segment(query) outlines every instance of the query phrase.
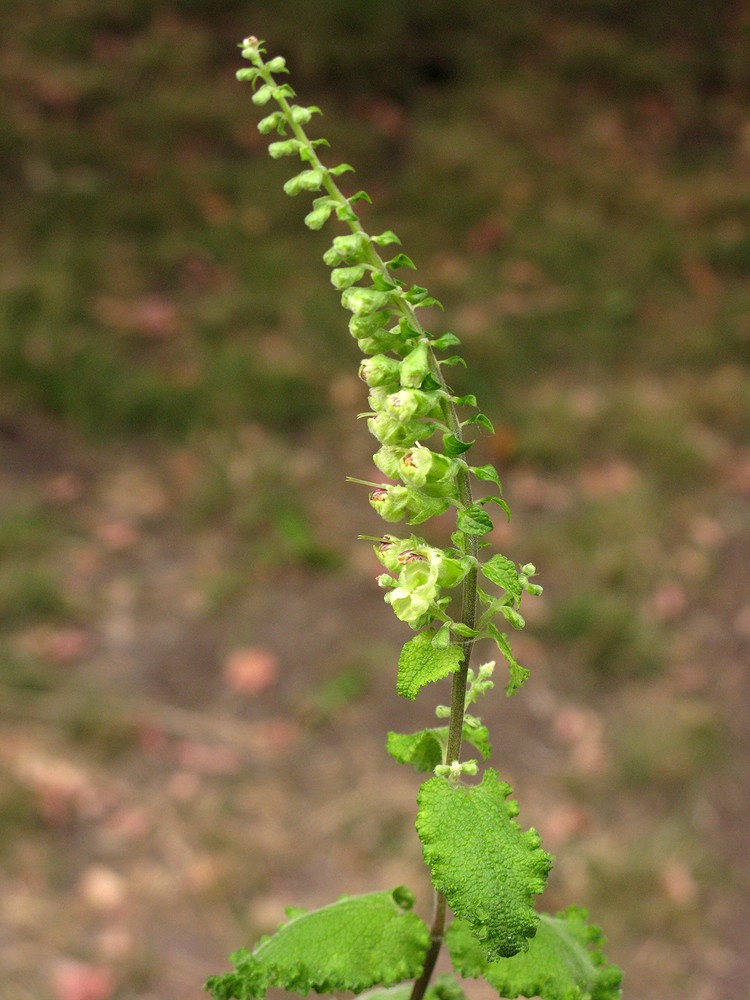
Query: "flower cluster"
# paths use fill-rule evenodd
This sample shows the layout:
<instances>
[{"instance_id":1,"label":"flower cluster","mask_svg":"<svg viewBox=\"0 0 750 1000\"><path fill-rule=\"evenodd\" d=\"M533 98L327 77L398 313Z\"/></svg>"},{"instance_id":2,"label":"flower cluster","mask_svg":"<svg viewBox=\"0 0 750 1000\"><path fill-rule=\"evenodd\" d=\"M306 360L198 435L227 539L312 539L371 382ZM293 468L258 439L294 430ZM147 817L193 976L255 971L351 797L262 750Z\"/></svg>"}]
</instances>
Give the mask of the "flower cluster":
<instances>
[{"instance_id":1,"label":"flower cluster","mask_svg":"<svg viewBox=\"0 0 750 1000\"><path fill-rule=\"evenodd\" d=\"M387 590L385 598L398 618L417 629L437 618L448 620L443 610L450 601L450 595L443 595L442 590L456 587L476 564L476 560L472 557L430 546L424 539L414 536L402 540L390 535L384 535L374 548L377 558L389 572L378 576L378 584Z\"/></svg>"},{"instance_id":2,"label":"flower cluster","mask_svg":"<svg viewBox=\"0 0 750 1000\"><path fill-rule=\"evenodd\" d=\"M328 141L308 138L304 128L320 109L293 104L296 95L288 83L278 83L274 76L288 72L282 57L264 60L262 44L253 37L244 41L242 54L252 65L238 72L238 78L252 82L254 103L261 106L275 100L277 108L258 123L262 134L278 133L280 138L269 145L272 158L298 157L303 168L283 186L292 197L306 191L316 195L304 223L318 231L333 217L349 229L334 237L323 258L344 308L350 313L349 329L364 356L358 373L368 388L367 428L380 444L373 461L388 481L370 484L369 503L386 522L422 523L455 507L456 529L451 537L455 548L442 549L414 536L402 540L386 534L376 547L376 555L388 572L377 578L396 616L418 631L436 621L442 623L432 642L437 650L453 640L463 644L484 636L494 639L512 671L509 693L521 684L525 672L514 660L505 635L491 621L498 614L517 629L524 624L518 609L522 593L541 590L502 555L481 562L478 555L494 525L485 507L493 503L508 511L500 495L472 497L471 479L492 483L501 492L498 474L492 466L471 467L463 456L474 444L463 437L465 427L493 428L488 418L479 412L462 421L457 414L460 407L477 407L474 396L456 397L445 381L444 368L464 362L459 355L439 358L445 350L461 342L451 333L429 336L417 317L417 310L440 304L421 286L403 281L395 273L416 268L412 260L399 250L400 240L390 229L372 236L363 229L354 205L371 199L364 190L345 197L336 179L352 169L346 162L327 168L316 151ZM455 620L446 612L451 589L460 586L474 596L463 600L460 619ZM479 573L502 591L496 595L476 587ZM442 449L431 442L439 430L442 436ZM394 256L382 255L383 248L395 247ZM477 622L477 602L485 606Z\"/></svg>"}]
</instances>

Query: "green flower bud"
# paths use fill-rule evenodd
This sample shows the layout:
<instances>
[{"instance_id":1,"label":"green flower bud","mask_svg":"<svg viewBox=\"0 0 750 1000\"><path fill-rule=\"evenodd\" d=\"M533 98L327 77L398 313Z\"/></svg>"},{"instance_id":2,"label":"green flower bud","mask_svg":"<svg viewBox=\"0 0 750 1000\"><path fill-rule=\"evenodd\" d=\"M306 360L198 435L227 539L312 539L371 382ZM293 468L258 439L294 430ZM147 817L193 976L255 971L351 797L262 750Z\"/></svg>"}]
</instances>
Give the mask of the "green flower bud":
<instances>
[{"instance_id":1,"label":"green flower bud","mask_svg":"<svg viewBox=\"0 0 750 1000\"><path fill-rule=\"evenodd\" d=\"M450 491L459 468L458 463L444 455L433 452L418 443L415 448L404 454L398 476L408 485L416 487L424 487L428 484L433 485L440 485Z\"/></svg>"},{"instance_id":2,"label":"green flower bud","mask_svg":"<svg viewBox=\"0 0 750 1000\"><path fill-rule=\"evenodd\" d=\"M320 113L320 109L312 106L308 107L293 105L290 110L292 120L295 124L304 125L310 121L314 113Z\"/></svg>"},{"instance_id":3,"label":"green flower bud","mask_svg":"<svg viewBox=\"0 0 750 1000\"><path fill-rule=\"evenodd\" d=\"M291 196L295 196L302 191L317 191L321 188L324 177L323 171L319 169L309 169L302 172L288 180L284 185L283 189L285 193Z\"/></svg>"},{"instance_id":4,"label":"green flower bud","mask_svg":"<svg viewBox=\"0 0 750 1000\"><path fill-rule=\"evenodd\" d=\"M320 230L327 221L331 214L332 210L331 206L323 206L313 210L305 216L304 221L305 225L312 230Z\"/></svg>"},{"instance_id":5,"label":"green flower bud","mask_svg":"<svg viewBox=\"0 0 750 1000\"><path fill-rule=\"evenodd\" d=\"M275 111L260 121L257 126L258 130L263 134L267 134L271 132L275 129L279 129L283 133L286 120L280 111Z\"/></svg>"},{"instance_id":6,"label":"green flower bud","mask_svg":"<svg viewBox=\"0 0 750 1000\"><path fill-rule=\"evenodd\" d=\"M370 504L384 520L391 522L399 521L404 518L409 499L409 491L404 486L394 486L378 487L371 492L369 496Z\"/></svg>"},{"instance_id":7,"label":"green flower bud","mask_svg":"<svg viewBox=\"0 0 750 1000\"><path fill-rule=\"evenodd\" d=\"M378 412L375 417L369 418L367 422L368 429L382 444L403 447L408 447L414 444L419 440L428 438L434 430L434 426L417 421L402 422L394 418L385 412Z\"/></svg>"},{"instance_id":8,"label":"green flower bud","mask_svg":"<svg viewBox=\"0 0 750 1000\"><path fill-rule=\"evenodd\" d=\"M296 139L290 139L283 141L279 141L270 143L268 150L270 156L275 159L298 153L302 147L302 143Z\"/></svg>"},{"instance_id":9,"label":"green flower bud","mask_svg":"<svg viewBox=\"0 0 750 1000\"><path fill-rule=\"evenodd\" d=\"M354 315L349 319L349 329L352 336L356 339L381 336L388 336L388 331L384 330L390 319L390 315L386 312L378 312L362 316Z\"/></svg>"},{"instance_id":10,"label":"green flower bud","mask_svg":"<svg viewBox=\"0 0 750 1000\"><path fill-rule=\"evenodd\" d=\"M369 288L352 287L347 289L343 292L341 301L343 307L351 311L356 316L370 315L388 306L391 302L390 293L382 292Z\"/></svg>"},{"instance_id":11,"label":"green flower bud","mask_svg":"<svg viewBox=\"0 0 750 1000\"><path fill-rule=\"evenodd\" d=\"M429 372L428 348L426 344L420 343L405 357L400 366L400 382L403 387L419 388Z\"/></svg>"},{"instance_id":12,"label":"green flower bud","mask_svg":"<svg viewBox=\"0 0 750 1000\"><path fill-rule=\"evenodd\" d=\"M366 269L364 265L354 265L356 266L334 268L330 276L331 283L339 290L347 289L361 280L365 273Z\"/></svg>"},{"instance_id":13,"label":"green flower bud","mask_svg":"<svg viewBox=\"0 0 750 1000\"><path fill-rule=\"evenodd\" d=\"M273 97L273 87L267 84L263 84L252 96L252 100L254 104L259 106L264 105Z\"/></svg>"},{"instance_id":14,"label":"green flower bud","mask_svg":"<svg viewBox=\"0 0 750 1000\"><path fill-rule=\"evenodd\" d=\"M386 589L394 588L397 584L397 581L391 575L387 574L381 574L376 577L376 581L381 588Z\"/></svg>"},{"instance_id":15,"label":"green flower bud","mask_svg":"<svg viewBox=\"0 0 750 1000\"><path fill-rule=\"evenodd\" d=\"M391 446L382 446L373 457L373 461L377 468L390 479L399 479L399 465L404 453L404 449Z\"/></svg>"},{"instance_id":16,"label":"green flower bud","mask_svg":"<svg viewBox=\"0 0 750 1000\"><path fill-rule=\"evenodd\" d=\"M323 256L324 262L330 266L335 266L342 263L354 263L366 261L368 243L366 235L359 233L354 233L349 235L335 237L330 247Z\"/></svg>"},{"instance_id":17,"label":"green flower bud","mask_svg":"<svg viewBox=\"0 0 750 1000\"><path fill-rule=\"evenodd\" d=\"M286 61L282 56L278 56L271 59L267 64L266 68L272 73L278 73L284 71L286 67Z\"/></svg>"},{"instance_id":18,"label":"green flower bud","mask_svg":"<svg viewBox=\"0 0 750 1000\"><path fill-rule=\"evenodd\" d=\"M363 354L375 355L387 351L397 351L401 349L402 344L399 338L390 331L384 330L376 336L359 338L358 345ZM390 386L392 391L395 386Z\"/></svg>"},{"instance_id":19,"label":"green flower bud","mask_svg":"<svg viewBox=\"0 0 750 1000\"><path fill-rule=\"evenodd\" d=\"M368 396L368 404L373 411L377 413L381 412L390 393L391 387L385 386L377 386L370 389ZM398 478L397 475L391 478Z\"/></svg>"},{"instance_id":20,"label":"green flower bud","mask_svg":"<svg viewBox=\"0 0 750 1000\"><path fill-rule=\"evenodd\" d=\"M419 524L433 517L438 516L446 511L450 505L450 500L445 498L429 496L424 490L410 488L410 497L408 507L408 524Z\"/></svg>"},{"instance_id":21,"label":"green flower bud","mask_svg":"<svg viewBox=\"0 0 750 1000\"><path fill-rule=\"evenodd\" d=\"M458 585L465 577L475 563L471 557L454 558L441 553L441 557L438 569L438 581L441 587L449 589Z\"/></svg>"},{"instance_id":22,"label":"green flower bud","mask_svg":"<svg viewBox=\"0 0 750 1000\"><path fill-rule=\"evenodd\" d=\"M364 359L359 368L359 377L371 387L382 386L392 386L398 383L400 362L381 353L370 358Z\"/></svg>"},{"instance_id":23,"label":"green flower bud","mask_svg":"<svg viewBox=\"0 0 750 1000\"><path fill-rule=\"evenodd\" d=\"M436 392L424 392L418 389L406 388L390 395L386 404L386 411L392 416L401 421L409 421L419 417L431 414L438 404L439 397Z\"/></svg>"}]
</instances>

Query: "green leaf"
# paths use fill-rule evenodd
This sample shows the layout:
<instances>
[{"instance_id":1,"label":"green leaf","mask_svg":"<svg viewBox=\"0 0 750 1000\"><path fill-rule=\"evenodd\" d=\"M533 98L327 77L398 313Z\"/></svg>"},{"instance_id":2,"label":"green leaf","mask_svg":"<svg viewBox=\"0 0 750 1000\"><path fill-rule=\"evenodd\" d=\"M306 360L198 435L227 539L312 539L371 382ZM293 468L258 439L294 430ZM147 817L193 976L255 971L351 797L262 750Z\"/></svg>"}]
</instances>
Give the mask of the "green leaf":
<instances>
[{"instance_id":1,"label":"green leaf","mask_svg":"<svg viewBox=\"0 0 750 1000\"><path fill-rule=\"evenodd\" d=\"M480 631L460 622L453 622L450 627L452 632L464 638L471 638L480 635Z\"/></svg>"},{"instance_id":2,"label":"green leaf","mask_svg":"<svg viewBox=\"0 0 750 1000\"><path fill-rule=\"evenodd\" d=\"M456 335L450 332L449 331L432 341L432 346L435 351L441 351L446 349L447 347L460 345L461 341Z\"/></svg>"},{"instance_id":3,"label":"green leaf","mask_svg":"<svg viewBox=\"0 0 750 1000\"><path fill-rule=\"evenodd\" d=\"M371 237L372 242L380 246L385 246L393 244L401 245L401 241L397 235L389 229L380 234Z\"/></svg>"},{"instance_id":4,"label":"green leaf","mask_svg":"<svg viewBox=\"0 0 750 1000\"><path fill-rule=\"evenodd\" d=\"M281 134L285 134L287 122L281 111L275 111L261 120L257 125L257 129L263 134L268 134L275 129Z\"/></svg>"},{"instance_id":5,"label":"green leaf","mask_svg":"<svg viewBox=\"0 0 750 1000\"><path fill-rule=\"evenodd\" d=\"M477 503L484 505L491 503L495 504L503 510L509 522L510 520L510 509L504 498L492 495L477 499Z\"/></svg>"},{"instance_id":6,"label":"green leaf","mask_svg":"<svg viewBox=\"0 0 750 1000\"><path fill-rule=\"evenodd\" d=\"M436 766L443 763L444 748L448 731L447 727L427 729L411 734L388 732L386 747L388 753L400 763L411 764L418 772L432 772Z\"/></svg>"},{"instance_id":7,"label":"green leaf","mask_svg":"<svg viewBox=\"0 0 750 1000\"><path fill-rule=\"evenodd\" d=\"M519 630L523 629L525 625L525 621L521 614L513 608L506 605L505 606L501 605L498 610L506 619L510 623L514 629Z\"/></svg>"},{"instance_id":8,"label":"green leaf","mask_svg":"<svg viewBox=\"0 0 750 1000\"><path fill-rule=\"evenodd\" d=\"M467 508L458 512L457 517L457 525L460 530L469 535L476 536L481 536L493 530L493 524L489 516L479 504L472 504Z\"/></svg>"},{"instance_id":9,"label":"green leaf","mask_svg":"<svg viewBox=\"0 0 750 1000\"><path fill-rule=\"evenodd\" d=\"M354 172L355 168L347 163L343 163L328 169L328 173L334 176L338 176L343 174L347 172Z\"/></svg>"},{"instance_id":10,"label":"green leaf","mask_svg":"<svg viewBox=\"0 0 750 1000\"><path fill-rule=\"evenodd\" d=\"M416 266L409 256L403 253L399 253L390 260L386 262L387 266L396 269L401 267L405 267L416 270Z\"/></svg>"},{"instance_id":11,"label":"green leaf","mask_svg":"<svg viewBox=\"0 0 750 1000\"><path fill-rule=\"evenodd\" d=\"M427 729L411 734L388 732L386 748L389 754L400 763L411 764L418 772L432 772L437 765L442 764L449 731L447 726ZM464 725L462 739L471 745L487 760L492 752L487 727Z\"/></svg>"},{"instance_id":12,"label":"green leaf","mask_svg":"<svg viewBox=\"0 0 750 1000\"><path fill-rule=\"evenodd\" d=\"M372 205L372 200L368 193L364 190L360 190L353 195L348 198L348 201L351 203L356 202L362 200Z\"/></svg>"},{"instance_id":13,"label":"green leaf","mask_svg":"<svg viewBox=\"0 0 750 1000\"><path fill-rule=\"evenodd\" d=\"M442 366L451 367L461 365L466 368L467 364L464 358L459 355L453 355L445 359L443 359L439 362Z\"/></svg>"},{"instance_id":14,"label":"green leaf","mask_svg":"<svg viewBox=\"0 0 750 1000\"><path fill-rule=\"evenodd\" d=\"M437 977L433 985L428 988L425 993L425 1000L466 1000L465 994L453 977L446 974ZM409 983L390 988L378 988L362 994L360 1000L409 1000L413 987L413 983Z\"/></svg>"},{"instance_id":15,"label":"green leaf","mask_svg":"<svg viewBox=\"0 0 750 1000\"><path fill-rule=\"evenodd\" d=\"M468 394L460 397L455 396L451 398L456 406L477 406L477 401L476 396L472 394Z\"/></svg>"},{"instance_id":16,"label":"green leaf","mask_svg":"<svg viewBox=\"0 0 750 1000\"><path fill-rule=\"evenodd\" d=\"M542 1000L620 1000L622 973L616 966L608 965L602 952L603 936L598 926L588 924L586 910L571 907L555 916L541 914L538 930L527 952L488 963L482 947L465 921L455 919L446 933L446 941L455 970L465 977L483 978L508 1000L520 997L538 997Z\"/></svg>"},{"instance_id":17,"label":"green leaf","mask_svg":"<svg viewBox=\"0 0 750 1000\"><path fill-rule=\"evenodd\" d=\"M485 481L489 481L497 485L502 493L501 482L497 471L493 465L488 464L477 467L470 467L470 471L478 480Z\"/></svg>"},{"instance_id":18,"label":"green leaf","mask_svg":"<svg viewBox=\"0 0 750 1000\"><path fill-rule=\"evenodd\" d=\"M451 433L443 435L443 444L445 453L450 457L457 457L470 449L474 442L464 442Z\"/></svg>"},{"instance_id":19,"label":"green leaf","mask_svg":"<svg viewBox=\"0 0 750 1000\"><path fill-rule=\"evenodd\" d=\"M495 624L490 622L487 626L488 633L495 641L508 666L510 677L506 690L506 695L510 697L523 686L529 675L529 671L518 663L515 658L505 633L501 633Z\"/></svg>"},{"instance_id":20,"label":"green leaf","mask_svg":"<svg viewBox=\"0 0 750 1000\"><path fill-rule=\"evenodd\" d=\"M440 628L432 640L432 646L436 649L445 649L450 645L451 629L450 630L451 622L445 622Z\"/></svg>"},{"instance_id":21,"label":"green leaf","mask_svg":"<svg viewBox=\"0 0 750 1000\"><path fill-rule=\"evenodd\" d=\"M492 434L494 434L494 426L488 417L482 413L474 415L463 422L466 425L477 425L482 427Z\"/></svg>"},{"instance_id":22,"label":"green leaf","mask_svg":"<svg viewBox=\"0 0 750 1000\"><path fill-rule=\"evenodd\" d=\"M206 985L216 1000L262 1000L269 985L306 995L311 989L320 993L341 990L361 991L377 984L391 986L419 975L430 940L428 929L418 915L409 912L415 899L408 889L401 887L394 890L344 898L324 908L293 917L273 935L262 939L251 954L245 951L233 956L236 972L209 979Z\"/></svg>"},{"instance_id":23,"label":"green leaf","mask_svg":"<svg viewBox=\"0 0 750 1000\"><path fill-rule=\"evenodd\" d=\"M533 908L533 897L543 891L551 864L551 857L541 849L539 835L532 829L523 833L514 818L518 812L517 804L508 798L512 788L499 780L494 769L487 769L480 785L469 786L439 778L431 778L423 784L418 797L419 809L416 825L422 843L425 861L432 870L434 887L444 894L456 916L467 921L489 959L512 956L528 947L528 941L536 932L538 918Z\"/></svg>"},{"instance_id":24,"label":"green leaf","mask_svg":"<svg viewBox=\"0 0 750 1000\"><path fill-rule=\"evenodd\" d=\"M489 560L480 564L480 570L484 576L496 585L501 587L516 600L520 600L523 592L515 563L503 555L496 554Z\"/></svg>"},{"instance_id":25,"label":"green leaf","mask_svg":"<svg viewBox=\"0 0 750 1000\"><path fill-rule=\"evenodd\" d=\"M398 694L411 700L415 700L421 688L431 682L439 680L458 669L462 656L462 648L454 643L446 649L437 649L432 645L432 640L436 633L433 628L420 633L405 644L399 656L397 686Z\"/></svg>"},{"instance_id":26,"label":"green leaf","mask_svg":"<svg viewBox=\"0 0 750 1000\"><path fill-rule=\"evenodd\" d=\"M352 209L348 203L344 205L339 205L336 210L336 214L339 221L346 222L357 222L358 220L356 213Z\"/></svg>"}]
</instances>

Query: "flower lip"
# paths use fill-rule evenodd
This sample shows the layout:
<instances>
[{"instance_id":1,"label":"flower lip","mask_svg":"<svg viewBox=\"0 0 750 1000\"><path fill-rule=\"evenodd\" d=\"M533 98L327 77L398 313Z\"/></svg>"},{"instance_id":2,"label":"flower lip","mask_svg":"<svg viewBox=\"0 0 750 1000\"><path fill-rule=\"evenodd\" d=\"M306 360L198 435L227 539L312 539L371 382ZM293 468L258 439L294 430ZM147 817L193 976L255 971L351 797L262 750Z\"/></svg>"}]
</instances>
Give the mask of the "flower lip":
<instances>
[{"instance_id":1,"label":"flower lip","mask_svg":"<svg viewBox=\"0 0 750 1000\"><path fill-rule=\"evenodd\" d=\"M370 494L370 501L380 502L384 501L388 495L388 490L384 488L380 487L373 490Z\"/></svg>"},{"instance_id":2,"label":"flower lip","mask_svg":"<svg viewBox=\"0 0 750 1000\"><path fill-rule=\"evenodd\" d=\"M407 563L416 562L428 562L427 557L414 550L408 550L398 555L398 560L402 565Z\"/></svg>"}]
</instances>

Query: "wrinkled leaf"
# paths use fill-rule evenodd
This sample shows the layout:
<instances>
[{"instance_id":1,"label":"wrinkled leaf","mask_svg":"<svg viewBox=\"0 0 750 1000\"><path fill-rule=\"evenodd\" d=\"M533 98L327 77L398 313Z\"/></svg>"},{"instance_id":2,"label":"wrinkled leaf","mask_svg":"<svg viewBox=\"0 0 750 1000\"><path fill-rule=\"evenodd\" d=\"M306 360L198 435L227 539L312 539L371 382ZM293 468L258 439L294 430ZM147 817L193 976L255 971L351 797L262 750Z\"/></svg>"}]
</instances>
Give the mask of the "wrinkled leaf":
<instances>
[{"instance_id":1,"label":"wrinkled leaf","mask_svg":"<svg viewBox=\"0 0 750 1000\"><path fill-rule=\"evenodd\" d=\"M454 672L459 666L462 655L461 647L454 644L442 649L433 647L432 639L437 634L433 628L420 633L404 645L399 658L397 686L398 694L414 701L422 687L431 682L441 679Z\"/></svg>"},{"instance_id":2,"label":"wrinkled leaf","mask_svg":"<svg viewBox=\"0 0 750 1000\"><path fill-rule=\"evenodd\" d=\"M488 768L480 785L469 786L442 778L431 778L423 784L418 797L419 809L416 825L423 847L424 858L433 873L433 884L444 895L457 917L467 921L489 959L512 956L526 949L536 930L538 919L533 907L533 897L543 891L551 864L551 857L541 849L539 835L532 829L523 833L515 820L518 810L517 804L508 798L512 788L499 780L496 772Z\"/></svg>"},{"instance_id":3,"label":"wrinkled leaf","mask_svg":"<svg viewBox=\"0 0 750 1000\"><path fill-rule=\"evenodd\" d=\"M603 935L597 926L588 924L586 910L573 907L554 916L542 914L537 932L527 951L488 963L483 947L472 933L469 924L456 919L447 931L446 942L456 971L463 976L477 978L482 977L496 989L500 996L513 1000L518 997L538 997L542 1000L619 1000L622 974L618 968L607 963L601 949L604 942Z\"/></svg>"},{"instance_id":4,"label":"wrinkled leaf","mask_svg":"<svg viewBox=\"0 0 750 1000\"><path fill-rule=\"evenodd\" d=\"M264 937L252 952L242 950L234 955L235 971L208 979L206 986L216 1000L262 1000L270 985L304 995L311 990L321 993L336 990L350 990L357 993L377 984L390 986L419 975L430 942L429 931L421 919L410 911L415 899L408 889L399 886L396 890L343 898L327 907L307 913L298 912L273 935Z\"/></svg>"}]
</instances>

